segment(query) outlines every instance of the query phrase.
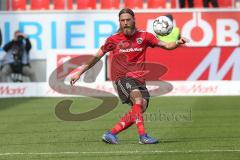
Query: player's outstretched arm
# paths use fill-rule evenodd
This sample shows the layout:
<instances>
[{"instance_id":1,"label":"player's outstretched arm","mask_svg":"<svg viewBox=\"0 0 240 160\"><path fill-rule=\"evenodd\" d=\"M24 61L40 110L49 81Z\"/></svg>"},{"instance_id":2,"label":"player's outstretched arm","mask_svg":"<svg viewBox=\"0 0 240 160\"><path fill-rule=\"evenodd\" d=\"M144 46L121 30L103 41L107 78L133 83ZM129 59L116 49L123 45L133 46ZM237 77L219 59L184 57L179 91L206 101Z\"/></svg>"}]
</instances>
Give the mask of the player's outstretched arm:
<instances>
[{"instance_id":1,"label":"player's outstretched arm","mask_svg":"<svg viewBox=\"0 0 240 160\"><path fill-rule=\"evenodd\" d=\"M174 42L165 42L159 41L158 46L168 50L171 50L177 48L179 46L186 46L184 45L190 41L186 38L182 37L180 39Z\"/></svg>"},{"instance_id":2,"label":"player's outstretched arm","mask_svg":"<svg viewBox=\"0 0 240 160\"><path fill-rule=\"evenodd\" d=\"M73 86L76 82L77 81L78 81L83 73L84 73L96 64L104 55L103 51L102 51L100 48L96 54L93 59L90 60L87 64L83 66L82 70L76 74L71 78L70 84Z\"/></svg>"}]
</instances>

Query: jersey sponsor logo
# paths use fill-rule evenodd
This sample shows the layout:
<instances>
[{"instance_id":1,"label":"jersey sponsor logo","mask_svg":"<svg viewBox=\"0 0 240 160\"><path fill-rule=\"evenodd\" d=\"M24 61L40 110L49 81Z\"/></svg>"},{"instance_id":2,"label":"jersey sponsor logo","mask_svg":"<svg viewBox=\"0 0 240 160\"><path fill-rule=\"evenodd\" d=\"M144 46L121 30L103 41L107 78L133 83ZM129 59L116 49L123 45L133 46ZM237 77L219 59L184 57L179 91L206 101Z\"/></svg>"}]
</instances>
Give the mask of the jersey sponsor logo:
<instances>
[{"instance_id":1,"label":"jersey sponsor logo","mask_svg":"<svg viewBox=\"0 0 240 160\"><path fill-rule=\"evenodd\" d=\"M125 49L120 49L119 52L122 53L136 52L142 52L143 50L143 48L129 48Z\"/></svg>"},{"instance_id":2,"label":"jersey sponsor logo","mask_svg":"<svg viewBox=\"0 0 240 160\"><path fill-rule=\"evenodd\" d=\"M139 44L142 44L143 40L142 38L136 38L136 42Z\"/></svg>"}]
</instances>

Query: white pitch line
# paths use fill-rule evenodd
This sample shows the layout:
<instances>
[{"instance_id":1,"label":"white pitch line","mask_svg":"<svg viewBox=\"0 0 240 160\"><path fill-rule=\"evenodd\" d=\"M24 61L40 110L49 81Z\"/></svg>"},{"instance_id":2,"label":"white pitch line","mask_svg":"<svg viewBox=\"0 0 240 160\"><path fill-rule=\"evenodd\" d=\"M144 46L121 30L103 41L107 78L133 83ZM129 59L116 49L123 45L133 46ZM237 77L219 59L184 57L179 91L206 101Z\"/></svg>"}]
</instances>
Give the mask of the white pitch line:
<instances>
[{"instance_id":1,"label":"white pitch line","mask_svg":"<svg viewBox=\"0 0 240 160\"><path fill-rule=\"evenodd\" d=\"M73 154L133 154L153 153L202 153L225 152L240 152L240 150L185 150L187 151L181 150L169 150L163 151L165 150L159 151L161 150L149 151L141 151L137 150L135 151L113 151L107 152L109 151L103 152L31 152L29 153L25 152L7 153L0 153L0 156L5 156L22 155L56 155Z\"/></svg>"}]
</instances>

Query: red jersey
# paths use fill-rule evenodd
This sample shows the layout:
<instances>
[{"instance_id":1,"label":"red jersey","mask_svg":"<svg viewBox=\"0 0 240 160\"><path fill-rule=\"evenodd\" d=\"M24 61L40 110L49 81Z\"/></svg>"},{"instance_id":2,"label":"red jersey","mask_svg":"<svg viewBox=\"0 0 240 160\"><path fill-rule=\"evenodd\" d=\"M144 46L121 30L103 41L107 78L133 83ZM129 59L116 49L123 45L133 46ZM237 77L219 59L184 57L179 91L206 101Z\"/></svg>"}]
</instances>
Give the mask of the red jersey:
<instances>
[{"instance_id":1,"label":"red jersey","mask_svg":"<svg viewBox=\"0 0 240 160\"><path fill-rule=\"evenodd\" d=\"M145 56L147 47L156 47L159 41L153 34L145 31L139 30L137 30L132 36L128 37L126 36L122 33L117 33L109 37L101 48L104 53L109 52L110 52L110 57L111 65L110 63L111 71L111 80L117 80L123 77L129 77L136 78L141 81L144 80L144 68Z\"/></svg>"}]
</instances>

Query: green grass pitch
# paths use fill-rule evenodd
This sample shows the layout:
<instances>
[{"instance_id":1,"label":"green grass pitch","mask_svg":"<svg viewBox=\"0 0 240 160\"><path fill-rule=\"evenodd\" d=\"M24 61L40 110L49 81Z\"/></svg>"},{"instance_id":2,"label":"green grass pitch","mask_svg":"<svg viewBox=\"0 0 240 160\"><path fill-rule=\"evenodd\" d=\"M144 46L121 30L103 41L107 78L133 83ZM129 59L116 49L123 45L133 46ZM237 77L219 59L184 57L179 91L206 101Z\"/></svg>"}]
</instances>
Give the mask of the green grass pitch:
<instances>
[{"instance_id":1,"label":"green grass pitch","mask_svg":"<svg viewBox=\"0 0 240 160\"><path fill-rule=\"evenodd\" d=\"M106 160L111 159L118 160L122 159L139 160L153 160L157 159L168 160L200 160L204 159L211 160L219 160L223 159L230 160L239 160L240 154L240 97L226 97L222 96L218 97L167 97L153 98L145 115L146 122L145 125L148 132L153 137L158 138L161 142L155 145L139 145L136 127L134 126L123 132L118 135L120 145L112 145L106 144L101 141L102 134L116 123L122 115L129 110L129 106L119 104L117 108L107 114L95 119L84 122L74 122L59 120L54 113L55 105L60 101L64 99L72 99L74 102L70 110L74 113L81 113L97 106L101 101L88 98L22 98L0 99L0 159L12 159L16 160L39 159L47 160L52 159L58 160L61 159L66 160L70 159L78 160L87 159Z\"/></svg>"}]
</instances>

